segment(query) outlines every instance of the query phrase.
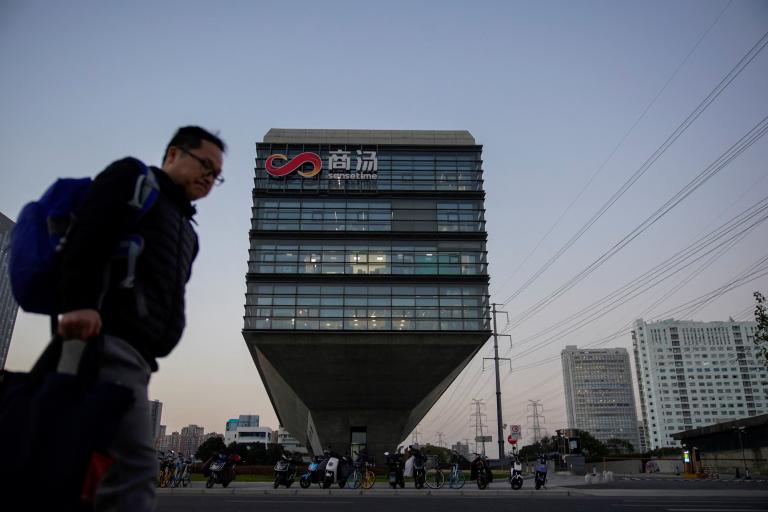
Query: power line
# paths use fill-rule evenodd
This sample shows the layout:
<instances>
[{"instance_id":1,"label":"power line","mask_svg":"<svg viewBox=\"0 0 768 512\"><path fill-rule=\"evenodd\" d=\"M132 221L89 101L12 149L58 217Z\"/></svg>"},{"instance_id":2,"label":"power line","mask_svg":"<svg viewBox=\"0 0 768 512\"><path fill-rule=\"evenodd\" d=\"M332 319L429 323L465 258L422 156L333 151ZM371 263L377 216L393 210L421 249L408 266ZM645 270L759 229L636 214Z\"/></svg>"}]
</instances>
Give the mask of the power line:
<instances>
[{"instance_id":1,"label":"power line","mask_svg":"<svg viewBox=\"0 0 768 512\"><path fill-rule=\"evenodd\" d=\"M665 276L661 278L654 277L639 284L623 295L616 297L610 304L603 304L605 299L600 300L552 327L541 331L520 341L519 346L546 335L548 339L570 335L577 330L587 326L612 311L622 306L661 283L695 264L700 260L714 252L714 254L698 268L637 316L643 316L667 299L733 247L755 228L759 224L768 219L768 204L765 213L758 219L713 248ZM581 316L586 312L590 313L558 333L553 335L552 331L565 324L571 319ZM518 359L536 350L528 349L513 358ZM615 297L615 293L610 295Z\"/></svg>"},{"instance_id":2,"label":"power line","mask_svg":"<svg viewBox=\"0 0 768 512\"><path fill-rule=\"evenodd\" d=\"M629 137L630 135L674 79L703 41L725 12L730 6L733 0L730 0L706 30L699 38L693 47L680 63L672 74L634 122L608 156L596 170L575 197L560 215L554 223L508 278L499 288L503 289L519 271L558 225L588 188Z\"/></svg>"},{"instance_id":3,"label":"power line","mask_svg":"<svg viewBox=\"0 0 768 512\"><path fill-rule=\"evenodd\" d=\"M513 319L508 329L514 328L543 309L597 269L605 262L654 224L681 202L751 146L768 131L768 117L765 117L746 134L722 154L703 171L674 195L664 204L598 258L557 289Z\"/></svg>"},{"instance_id":4,"label":"power line","mask_svg":"<svg viewBox=\"0 0 768 512\"><path fill-rule=\"evenodd\" d=\"M688 268L710 254L714 254L710 259L679 283L675 287L636 316L643 317L687 282L700 273L768 217L768 197L766 197L690 244L685 248L647 272L577 313L533 335L515 342L517 346L526 344L545 335L552 336L552 330L562 326L599 306L603 309L565 331L558 336L571 336L575 330L582 328L661 283L660 276L667 279ZM447 399L442 399L441 410L432 420L433 424L446 425L453 424L461 409L447 407L460 388L464 394L471 396L489 384L490 375L482 376L479 370L472 372L470 363L465 369L459 379L454 382L451 392ZM631 329L631 321L615 332L606 337L586 345L587 347L603 345L629 333ZM556 360L557 356L518 367L520 371L538 367ZM471 375L475 384L466 391L461 384ZM516 360L526 357L530 352L517 355ZM733 206L731 203L718 217ZM613 300L612 304L604 305L608 299ZM702 253L703 250L714 245L714 247ZM449 417L445 419L445 414L450 412ZM509 375L504 377L505 382Z\"/></svg>"},{"instance_id":5,"label":"power line","mask_svg":"<svg viewBox=\"0 0 768 512\"><path fill-rule=\"evenodd\" d=\"M768 254L766 254L721 286L673 308L656 315L655 318L666 318L680 314L708 304L730 291L744 285L768 274ZM630 332L632 320L621 329L588 345L593 346L604 344ZM537 367L557 359L560 356L553 356L524 366L519 366L517 372ZM537 349L558 339L562 339L563 336L555 336L543 344L537 345ZM523 356L515 356L515 358Z\"/></svg>"},{"instance_id":6,"label":"power line","mask_svg":"<svg viewBox=\"0 0 768 512\"><path fill-rule=\"evenodd\" d=\"M640 167L586 223L541 267L522 285L503 302L505 306L531 285L541 275L549 268L596 222L601 218L610 207L628 191L631 187L666 151L730 84L763 49L768 42L768 31L761 38L726 75L714 89L706 96L688 116Z\"/></svg>"}]
</instances>

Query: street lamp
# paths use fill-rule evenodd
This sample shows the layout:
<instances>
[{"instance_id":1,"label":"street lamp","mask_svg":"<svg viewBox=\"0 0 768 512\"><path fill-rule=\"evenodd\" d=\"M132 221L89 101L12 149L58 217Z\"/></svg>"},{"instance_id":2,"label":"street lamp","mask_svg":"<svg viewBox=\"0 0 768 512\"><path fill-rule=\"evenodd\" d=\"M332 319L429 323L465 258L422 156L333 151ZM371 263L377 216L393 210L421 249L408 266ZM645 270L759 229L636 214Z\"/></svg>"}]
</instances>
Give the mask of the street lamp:
<instances>
[{"instance_id":1,"label":"street lamp","mask_svg":"<svg viewBox=\"0 0 768 512\"><path fill-rule=\"evenodd\" d=\"M738 435L740 447L742 453L742 457L744 466L745 478L747 480L751 479L747 465L744 450L742 437L745 430L744 425L739 427L733 427L736 431Z\"/></svg>"}]
</instances>

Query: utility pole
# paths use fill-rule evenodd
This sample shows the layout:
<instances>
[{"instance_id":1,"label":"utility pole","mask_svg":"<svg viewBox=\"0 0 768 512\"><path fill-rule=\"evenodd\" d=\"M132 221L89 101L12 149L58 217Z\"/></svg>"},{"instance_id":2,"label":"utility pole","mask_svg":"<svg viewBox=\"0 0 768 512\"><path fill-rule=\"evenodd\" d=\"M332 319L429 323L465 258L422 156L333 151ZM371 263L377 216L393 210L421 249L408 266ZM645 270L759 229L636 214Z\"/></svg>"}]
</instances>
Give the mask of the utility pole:
<instances>
[{"instance_id":1,"label":"utility pole","mask_svg":"<svg viewBox=\"0 0 768 512\"><path fill-rule=\"evenodd\" d=\"M412 444L414 445L418 445L418 437L421 433L418 429L418 424L417 426L414 430L412 440Z\"/></svg>"},{"instance_id":2,"label":"utility pole","mask_svg":"<svg viewBox=\"0 0 768 512\"><path fill-rule=\"evenodd\" d=\"M541 429L540 418L544 420L544 416L540 415L538 411L539 407L544 408L540 400L529 400L528 408L533 408L533 414L527 417L533 420L533 425L532 429L534 433L534 444L538 443L541 438L542 438L541 433L542 427Z\"/></svg>"},{"instance_id":3,"label":"utility pole","mask_svg":"<svg viewBox=\"0 0 768 512\"><path fill-rule=\"evenodd\" d=\"M741 449L744 468L745 479L749 480L751 478L748 467L746 461L745 453L743 443L742 436L745 430L745 426L740 426L738 427L733 427L737 432L739 440L740 449Z\"/></svg>"},{"instance_id":4,"label":"utility pole","mask_svg":"<svg viewBox=\"0 0 768 512\"><path fill-rule=\"evenodd\" d=\"M498 351L498 336L496 317L497 310L496 309L497 303L492 303L494 348L494 358L484 358L484 361L489 359L494 361L495 367L496 395L497 421L497 436L499 455L499 459L501 462L504 452L504 428L502 416L501 396L499 366L499 359L509 361L511 371L511 360L508 358L499 358ZM508 316L507 312L501 311L497 312L503 313ZM510 349L511 347L511 336L510 338Z\"/></svg>"},{"instance_id":5,"label":"utility pole","mask_svg":"<svg viewBox=\"0 0 768 512\"><path fill-rule=\"evenodd\" d=\"M471 415L475 420L475 453L480 453L485 454L485 441L482 441L482 452L478 452L478 439L480 439L484 436L483 428L488 426L483 423L483 418L487 415L481 412L481 408L485 406L482 399L473 399L472 404L475 408L475 413Z\"/></svg>"}]
</instances>

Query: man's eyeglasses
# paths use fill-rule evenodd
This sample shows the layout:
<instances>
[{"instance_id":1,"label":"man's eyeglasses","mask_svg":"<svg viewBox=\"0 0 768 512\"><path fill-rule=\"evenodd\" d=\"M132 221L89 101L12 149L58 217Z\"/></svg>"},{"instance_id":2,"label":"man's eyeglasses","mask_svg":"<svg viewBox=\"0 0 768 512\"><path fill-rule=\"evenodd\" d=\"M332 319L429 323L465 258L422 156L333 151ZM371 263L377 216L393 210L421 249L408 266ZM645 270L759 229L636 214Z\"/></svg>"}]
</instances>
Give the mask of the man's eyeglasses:
<instances>
[{"instance_id":1,"label":"man's eyeglasses","mask_svg":"<svg viewBox=\"0 0 768 512\"><path fill-rule=\"evenodd\" d=\"M179 146L178 148L180 151L196 160L204 170L204 177L213 177L215 185L220 185L224 183L224 178L220 176L221 172L221 169L216 169L211 161L207 159L204 159L190 152L187 148Z\"/></svg>"}]
</instances>

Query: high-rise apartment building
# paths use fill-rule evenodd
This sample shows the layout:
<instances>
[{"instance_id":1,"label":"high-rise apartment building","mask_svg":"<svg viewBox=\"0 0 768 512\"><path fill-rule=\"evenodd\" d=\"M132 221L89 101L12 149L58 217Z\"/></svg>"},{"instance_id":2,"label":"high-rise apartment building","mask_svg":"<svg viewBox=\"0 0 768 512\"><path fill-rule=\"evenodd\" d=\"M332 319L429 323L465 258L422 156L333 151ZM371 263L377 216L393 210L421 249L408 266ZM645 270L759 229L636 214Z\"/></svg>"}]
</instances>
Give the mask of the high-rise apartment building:
<instances>
[{"instance_id":1,"label":"high-rise apartment building","mask_svg":"<svg viewBox=\"0 0 768 512\"><path fill-rule=\"evenodd\" d=\"M329 446L342 453L363 445L377 458L394 449L410 433L490 335L482 157L482 146L466 131L310 130L271 129L257 145L244 326L243 335L281 424L301 443L317 454Z\"/></svg>"},{"instance_id":2,"label":"high-rise apartment building","mask_svg":"<svg viewBox=\"0 0 768 512\"><path fill-rule=\"evenodd\" d=\"M640 449L639 433L637 427L637 416L628 351L624 348L580 349L573 345L569 345L561 352L568 424L569 428L587 431L594 437L603 442L613 439L621 439L630 443L636 451Z\"/></svg>"},{"instance_id":3,"label":"high-rise apartment building","mask_svg":"<svg viewBox=\"0 0 768 512\"><path fill-rule=\"evenodd\" d=\"M163 430L161 433L161 429L162 403L158 400L149 400L150 411L150 415L152 428L152 435L155 442L156 447L159 446L160 436L165 434Z\"/></svg>"},{"instance_id":4,"label":"high-rise apartment building","mask_svg":"<svg viewBox=\"0 0 768 512\"><path fill-rule=\"evenodd\" d=\"M757 362L755 355L754 337L757 322L703 322L667 320L650 323L637 319L632 333L642 414L650 449L679 446L679 442L671 438L673 433L768 412L768 370Z\"/></svg>"},{"instance_id":5,"label":"high-rise apartment building","mask_svg":"<svg viewBox=\"0 0 768 512\"><path fill-rule=\"evenodd\" d=\"M7 357L18 311L18 305L13 297L8 269L10 254L10 237L11 231L15 223L0 212L0 369L4 368Z\"/></svg>"},{"instance_id":6,"label":"high-rise apartment building","mask_svg":"<svg viewBox=\"0 0 768 512\"><path fill-rule=\"evenodd\" d=\"M181 437L179 449L178 451L182 453L186 456L194 456L198 448L204 441L204 427L200 427L196 425L190 425L181 429Z\"/></svg>"}]
</instances>

